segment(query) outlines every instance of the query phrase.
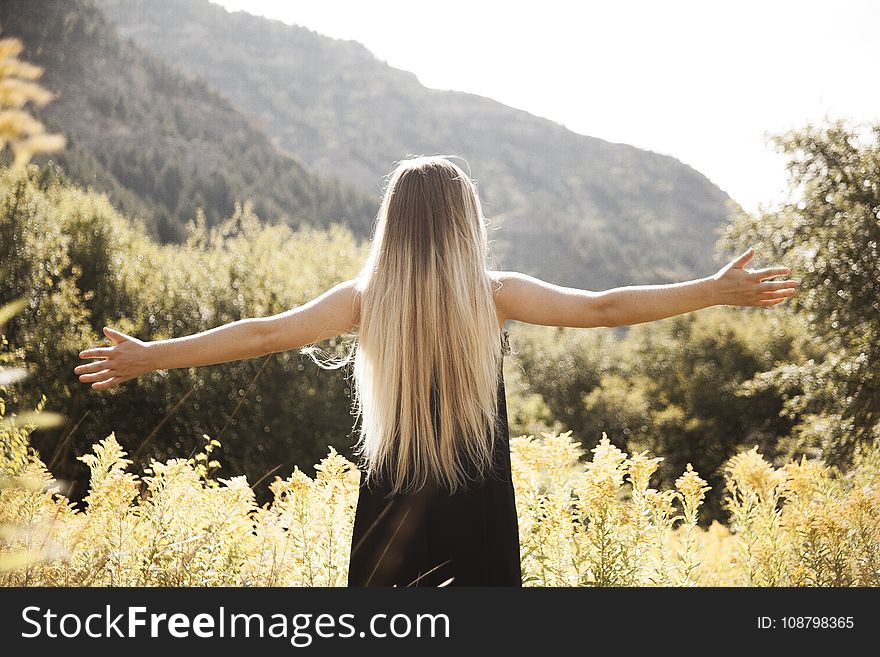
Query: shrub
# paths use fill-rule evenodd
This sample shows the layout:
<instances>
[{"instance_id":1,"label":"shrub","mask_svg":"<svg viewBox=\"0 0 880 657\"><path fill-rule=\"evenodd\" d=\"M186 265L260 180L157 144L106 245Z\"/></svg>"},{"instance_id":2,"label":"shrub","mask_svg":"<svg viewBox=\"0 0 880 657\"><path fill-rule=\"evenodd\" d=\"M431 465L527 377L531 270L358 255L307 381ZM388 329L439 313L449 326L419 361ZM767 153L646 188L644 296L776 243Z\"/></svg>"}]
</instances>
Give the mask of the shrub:
<instances>
[{"instance_id":1,"label":"shrub","mask_svg":"<svg viewBox=\"0 0 880 657\"><path fill-rule=\"evenodd\" d=\"M535 586L633 586L760 585L876 586L880 569L880 448L863 449L851 471L843 473L806 458L775 469L755 449L738 453L726 465L727 484L725 496L733 521L729 528L714 522L707 530L697 526L697 512L707 490L705 482L689 465L670 490L657 490L648 485L661 459L642 453L627 455L604 436L592 450L592 460L581 462L581 446L569 432L512 438L511 453L519 523L524 584ZM127 454L112 433L80 458L90 469L89 492L82 511L73 507L34 450L0 464L16 485L0 490L0 523L17 528L0 542L0 556L18 554L16 563L7 562L0 575L3 585L176 586L344 586L360 476L355 465L331 448L311 478L298 469L271 484L272 501L259 506L245 477L214 478L219 463L211 457L220 444L206 435L202 451L193 458L151 462L142 479L130 472Z\"/></svg>"}]
</instances>

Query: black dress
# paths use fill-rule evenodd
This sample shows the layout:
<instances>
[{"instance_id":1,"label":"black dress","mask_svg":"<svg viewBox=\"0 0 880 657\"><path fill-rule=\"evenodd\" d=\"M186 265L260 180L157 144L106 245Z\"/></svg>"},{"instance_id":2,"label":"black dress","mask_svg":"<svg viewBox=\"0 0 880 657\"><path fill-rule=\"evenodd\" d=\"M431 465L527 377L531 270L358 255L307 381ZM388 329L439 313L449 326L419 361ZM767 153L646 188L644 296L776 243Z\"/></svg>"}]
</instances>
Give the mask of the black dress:
<instances>
[{"instance_id":1,"label":"black dress","mask_svg":"<svg viewBox=\"0 0 880 657\"><path fill-rule=\"evenodd\" d=\"M495 452L495 469L480 482L467 481L467 487L451 495L445 490L429 483L416 493L388 497L388 488L381 482L365 485L365 475L362 470L351 548L348 579L348 586L437 586L449 580L448 586L522 586L518 527L511 471L505 388L501 371L498 384L499 422ZM501 334L503 353L509 353L508 335L505 329Z\"/></svg>"}]
</instances>

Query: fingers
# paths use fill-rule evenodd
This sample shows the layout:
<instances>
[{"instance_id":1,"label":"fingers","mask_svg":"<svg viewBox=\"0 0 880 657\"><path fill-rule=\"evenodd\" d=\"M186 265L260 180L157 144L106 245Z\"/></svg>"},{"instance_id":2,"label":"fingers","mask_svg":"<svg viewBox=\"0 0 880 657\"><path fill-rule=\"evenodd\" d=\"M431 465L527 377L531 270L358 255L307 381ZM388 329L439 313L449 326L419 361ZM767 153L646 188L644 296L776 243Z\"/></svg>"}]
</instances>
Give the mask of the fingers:
<instances>
[{"instance_id":1,"label":"fingers","mask_svg":"<svg viewBox=\"0 0 880 657\"><path fill-rule=\"evenodd\" d=\"M754 249L750 247L744 253L734 260L731 267L738 268L743 268L747 262L751 260L755 253Z\"/></svg>"},{"instance_id":2,"label":"fingers","mask_svg":"<svg viewBox=\"0 0 880 657\"><path fill-rule=\"evenodd\" d=\"M761 291L770 291L788 289L793 289L797 287L799 281L791 280L787 280L783 281L762 282L758 284L758 289Z\"/></svg>"},{"instance_id":3,"label":"fingers","mask_svg":"<svg viewBox=\"0 0 880 657\"><path fill-rule=\"evenodd\" d=\"M108 379L97 382L92 384L91 388L101 390L109 388L119 384L127 379L123 377L117 377L115 376Z\"/></svg>"},{"instance_id":4,"label":"fingers","mask_svg":"<svg viewBox=\"0 0 880 657\"><path fill-rule=\"evenodd\" d=\"M127 335L109 327L110 326L104 326L103 329L104 334L116 344L124 340L130 339Z\"/></svg>"},{"instance_id":5,"label":"fingers","mask_svg":"<svg viewBox=\"0 0 880 657\"><path fill-rule=\"evenodd\" d=\"M117 385L126 379L118 375L116 371L110 365L110 357L113 352L114 347L97 347L80 351L79 358L99 358L99 360L77 366L73 371L79 375L80 382L91 383L93 389L101 390Z\"/></svg>"},{"instance_id":6,"label":"fingers","mask_svg":"<svg viewBox=\"0 0 880 657\"><path fill-rule=\"evenodd\" d=\"M80 365L74 368L74 373L81 374L91 373L103 370L108 369L109 360L105 359Z\"/></svg>"},{"instance_id":7,"label":"fingers","mask_svg":"<svg viewBox=\"0 0 880 657\"><path fill-rule=\"evenodd\" d=\"M760 300L764 300L780 298L787 298L793 296L796 292L796 290L792 288L786 288L788 289L775 290L764 292L759 293L757 298Z\"/></svg>"},{"instance_id":8,"label":"fingers","mask_svg":"<svg viewBox=\"0 0 880 657\"><path fill-rule=\"evenodd\" d=\"M96 348L87 349L79 353L79 357L82 358L109 357L108 356L113 353L113 347L98 347Z\"/></svg>"},{"instance_id":9,"label":"fingers","mask_svg":"<svg viewBox=\"0 0 880 657\"><path fill-rule=\"evenodd\" d=\"M114 376L114 370L104 369L93 373L81 374L78 379L82 382L91 382L100 381L108 378L109 377Z\"/></svg>"},{"instance_id":10,"label":"fingers","mask_svg":"<svg viewBox=\"0 0 880 657\"><path fill-rule=\"evenodd\" d=\"M773 267L751 271L749 273L754 276L760 281L777 276L785 276L791 273L791 269L784 267Z\"/></svg>"},{"instance_id":11,"label":"fingers","mask_svg":"<svg viewBox=\"0 0 880 657\"><path fill-rule=\"evenodd\" d=\"M764 306L771 306L776 305L795 295L797 291L795 286L797 285L797 281L780 281L778 282L769 282L761 283L757 286L758 290L751 302L743 305Z\"/></svg>"}]
</instances>

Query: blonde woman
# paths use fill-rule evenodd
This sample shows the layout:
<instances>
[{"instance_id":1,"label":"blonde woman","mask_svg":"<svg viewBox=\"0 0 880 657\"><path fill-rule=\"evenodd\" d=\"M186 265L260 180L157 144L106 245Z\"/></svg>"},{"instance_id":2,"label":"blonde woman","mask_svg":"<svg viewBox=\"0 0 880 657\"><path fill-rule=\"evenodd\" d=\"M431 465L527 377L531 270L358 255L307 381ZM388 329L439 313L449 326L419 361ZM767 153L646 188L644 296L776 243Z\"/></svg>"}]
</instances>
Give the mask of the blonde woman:
<instances>
[{"instance_id":1,"label":"blonde woman","mask_svg":"<svg viewBox=\"0 0 880 657\"><path fill-rule=\"evenodd\" d=\"M506 320L563 327L613 327L651 321L715 305L774 306L795 293L795 280L767 281L790 273L786 267L746 270L752 248L712 276L675 284L632 286L597 292L558 286L521 273L487 270L487 225L473 181L449 158L437 156L402 160L390 176L378 214L368 259L359 277L338 284L307 304L273 316L241 320L186 337L146 342L105 327L112 346L86 349L79 356L100 359L74 369L81 381L103 390L153 370L209 365L305 347L344 333L355 336L346 362L353 358L354 404L361 424L354 452L359 462L361 481L350 555L349 584L353 586L521 585L518 527L511 473L502 363L507 349Z\"/></svg>"}]
</instances>

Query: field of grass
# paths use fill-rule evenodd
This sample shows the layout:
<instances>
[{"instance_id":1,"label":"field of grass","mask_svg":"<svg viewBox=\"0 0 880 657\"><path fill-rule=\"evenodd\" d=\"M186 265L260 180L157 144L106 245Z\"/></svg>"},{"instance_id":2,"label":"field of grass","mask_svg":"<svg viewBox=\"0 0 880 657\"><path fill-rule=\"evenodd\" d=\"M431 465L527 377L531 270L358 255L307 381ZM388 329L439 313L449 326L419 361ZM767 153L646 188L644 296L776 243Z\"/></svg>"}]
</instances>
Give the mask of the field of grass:
<instances>
[{"instance_id":1,"label":"field of grass","mask_svg":"<svg viewBox=\"0 0 880 657\"><path fill-rule=\"evenodd\" d=\"M697 526L697 512L707 488L698 473L688 468L669 491L649 487L659 460L646 453L627 455L603 436L584 461L580 443L568 432L512 438L511 451L519 520L524 585L535 586L877 586L880 577L880 449L862 451L853 469L843 474L816 461L802 460L775 469L755 449L741 452L727 463L725 500L733 518L730 528L715 522L708 529ZM83 511L73 507L26 439L33 426L3 424L0 502L0 584L11 586L344 586L358 484L357 467L333 449L317 466L315 479L299 471L272 483L273 502L259 506L245 477L216 477L220 463L212 455L221 445L205 435L204 449L192 458L153 462L138 477L113 433L95 445L92 454L81 457L92 473Z\"/></svg>"}]
</instances>

